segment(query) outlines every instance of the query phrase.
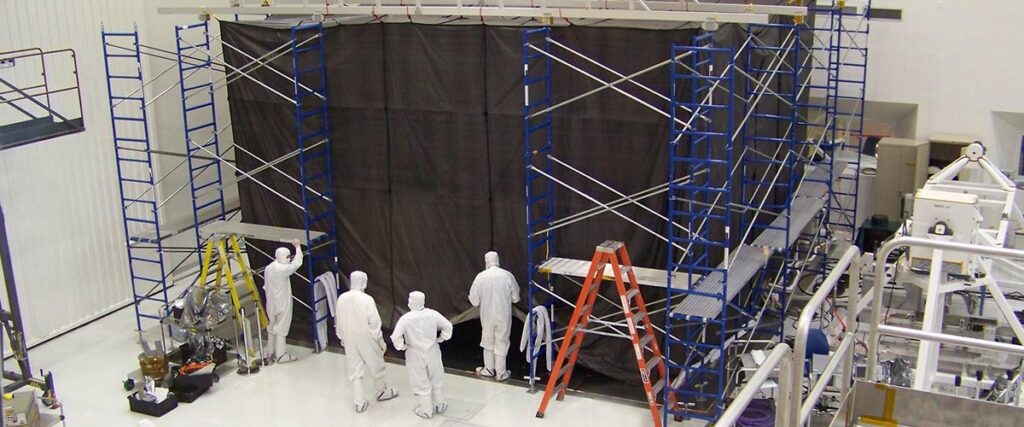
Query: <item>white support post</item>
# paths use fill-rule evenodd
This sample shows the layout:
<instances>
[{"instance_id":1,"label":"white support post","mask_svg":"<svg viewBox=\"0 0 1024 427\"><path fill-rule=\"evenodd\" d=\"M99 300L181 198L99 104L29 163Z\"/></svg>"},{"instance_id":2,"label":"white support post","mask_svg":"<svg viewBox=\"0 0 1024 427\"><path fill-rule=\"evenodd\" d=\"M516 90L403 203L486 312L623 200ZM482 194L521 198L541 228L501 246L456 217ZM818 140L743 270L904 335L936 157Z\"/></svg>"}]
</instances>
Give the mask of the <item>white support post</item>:
<instances>
[{"instance_id":1,"label":"white support post","mask_svg":"<svg viewBox=\"0 0 1024 427\"><path fill-rule=\"evenodd\" d=\"M931 270L929 276L922 331L932 333L941 333L943 324L942 318L944 306L944 295L940 289L944 275L942 274L943 254L943 249L934 249L932 255ZM931 391L932 377L937 367L939 351L939 343L934 341L924 341L919 346L913 387L918 390Z\"/></svg>"}]
</instances>

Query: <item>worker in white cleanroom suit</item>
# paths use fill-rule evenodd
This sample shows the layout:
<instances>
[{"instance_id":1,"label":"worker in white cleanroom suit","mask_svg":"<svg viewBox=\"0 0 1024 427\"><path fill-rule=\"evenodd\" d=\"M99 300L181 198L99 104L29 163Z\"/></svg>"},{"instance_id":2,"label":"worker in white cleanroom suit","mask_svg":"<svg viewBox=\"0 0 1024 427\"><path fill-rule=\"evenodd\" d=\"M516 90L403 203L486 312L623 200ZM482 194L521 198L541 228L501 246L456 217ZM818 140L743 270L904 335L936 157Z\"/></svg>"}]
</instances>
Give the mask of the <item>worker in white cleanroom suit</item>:
<instances>
[{"instance_id":1,"label":"worker in white cleanroom suit","mask_svg":"<svg viewBox=\"0 0 1024 427\"><path fill-rule=\"evenodd\" d=\"M293 240L295 256L292 256L288 248L282 247L277 248L275 252L275 260L266 266L264 273L264 289L266 296L266 310L269 321L267 328L268 335L269 351L273 358L273 362L284 363L295 361L295 357L287 353L286 338L290 328L293 309L290 277L302 266L303 254L298 240Z\"/></svg>"},{"instance_id":2,"label":"worker in white cleanroom suit","mask_svg":"<svg viewBox=\"0 0 1024 427\"><path fill-rule=\"evenodd\" d=\"M425 296L422 292L414 291L409 294L408 304L410 311L399 318L391 337L396 349L406 351L406 365L411 387L414 394L418 396L420 401L415 413L422 418L431 418L434 412L443 413L448 408L442 392L444 373L440 349L438 343L451 339L453 328L452 323L435 310L425 308Z\"/></svg>"},{"instance_id":3,"label":"worker in white cleanroom suit","mask_svg":"<svg viewBox=\"0 0 1024 427\"><path fill-rule=\"evenodd\" d=\"M377 401L386 401L398 396L397 390L387 386L385 362L383 357L386 346L381 330L381 320L374 299L365 292L368 278L365 272L353 271L350 275L350 290L340 295L337 301L335 322L337 335L345 349L348 378L352 382L355 407L357 412L364 412L368 406L368 402L365 398L362 380L367 370L373 375Z\"/></svg>"},{"instance_id":4,"label":"worker in white cleanroom suit","mask_svg":"<svg viewBox=\"0 0 1024 427\"><path fill-rule=\"evenodd\" d=\"M477 374L486 377L493 377L499 381L506 381L511 374L506 368L506 358L510 345L511 310L512 304L520 301L520 292L518 284L512 273L499 267L499 258L496 252L490 251L484 255L486 268L475 277L470 290L469 299L472 305L479 307L482 329L481 346L483 350L484 366L476 369Z\"/></svg>"}]
</instances>

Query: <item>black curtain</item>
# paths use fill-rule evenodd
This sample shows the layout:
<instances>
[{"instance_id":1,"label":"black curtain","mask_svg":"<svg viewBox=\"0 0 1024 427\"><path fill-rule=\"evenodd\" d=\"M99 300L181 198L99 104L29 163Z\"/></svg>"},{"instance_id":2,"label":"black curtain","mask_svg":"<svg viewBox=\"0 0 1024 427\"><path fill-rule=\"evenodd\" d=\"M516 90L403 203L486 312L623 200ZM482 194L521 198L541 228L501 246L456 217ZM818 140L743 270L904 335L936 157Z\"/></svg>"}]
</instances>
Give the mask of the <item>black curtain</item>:
<instances>
[{"instance_id":1,"label":"black curtain","mask_svg":"<svg viewBox=\"0 0 1024 427\"><path fill-rule=\"evenodd\" d=\"M343 275L357 269L369 273L368 293L375 298L386 329L404 312L408 291L425 291L428 305L450 318L470 308L467 292L487 250L499 251L503 266L515 274L526 297L522 63L522 28L470 25L367 24L325 28L325 35L340 264ZM554 156L628 195L664 183L667 177L669 120L609 89L554 111ZM668 59L672 43L689 44L696 30L651 30L570 26L552 28L552 38L626 75ZM244 77L228 86L235 144L266 161L296 149L294 105ZM664 269L667 255L664 242L609 212L558 230L555 256L589 260L596 245L608 239L625 241L635 265ZM301 212L248 179L239 185L243 218L245 222L301 228ZM631 379L637 376L628 341L589 337L579 362L614 378ZM221 21L223 40L257 57L291 39L287 30ZM554 102L565 100L601 85L555 62L553 66ZM563 188L556 188L556 218L594 207L593 203ZM576 174L556 165L556 176L604 202L619 198ZM254 176L296 201L300 187L269 169ZM664 231L664 222L634 205L619 210L659 234ZM661 95L668 92L668 68L664 66L637 79ZM291 338L311 338L312 326L308 310L296 308ZM289 81L261 68L253 76L287 96L294 91ZM553 52L607 81L619 78L554 47ZM618 86L667 112L667 101L631 85ZM720 45L732 45L743 32L737 26L725 26L719 31ZM262 165L249 155L237 151L238 166L245 171ZM561 280L556 288L568 299L575 300L579 287ZM664 213L667 201L663 195L644 200L649 208ZM226 61L238 68L249 59L226 48ZM290 54L273 61L272 66L290 75ZM308 302L308 288L296 280L292 289L297 297ZM291 160L277 167L297 177L298 162ZM664 298L664 291L644 290L648 300ZM259 246L269 254L274 248Z\"/></svg>"}]
</instances>

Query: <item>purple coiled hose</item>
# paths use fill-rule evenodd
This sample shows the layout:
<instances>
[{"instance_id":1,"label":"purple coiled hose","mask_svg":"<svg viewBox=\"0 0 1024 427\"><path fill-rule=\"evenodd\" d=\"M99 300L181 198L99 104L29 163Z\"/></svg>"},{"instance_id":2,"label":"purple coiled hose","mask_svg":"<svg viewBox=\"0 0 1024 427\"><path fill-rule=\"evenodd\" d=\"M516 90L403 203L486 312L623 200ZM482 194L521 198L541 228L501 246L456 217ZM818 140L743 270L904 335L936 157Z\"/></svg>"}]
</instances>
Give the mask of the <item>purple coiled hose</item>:
<instances>
[{"instance_id":1,"label":"purple coiled hose","mask_svg":"<svg viewBox=\"0 0 1024 427\"><path fill-rule=\"evenodd\" d=\"M737 421L736 425L742 427L772 427L775 425L774 420L774 407L773 400L769 399L756 399L751 401Z\"/></svg>"}]
</instances>

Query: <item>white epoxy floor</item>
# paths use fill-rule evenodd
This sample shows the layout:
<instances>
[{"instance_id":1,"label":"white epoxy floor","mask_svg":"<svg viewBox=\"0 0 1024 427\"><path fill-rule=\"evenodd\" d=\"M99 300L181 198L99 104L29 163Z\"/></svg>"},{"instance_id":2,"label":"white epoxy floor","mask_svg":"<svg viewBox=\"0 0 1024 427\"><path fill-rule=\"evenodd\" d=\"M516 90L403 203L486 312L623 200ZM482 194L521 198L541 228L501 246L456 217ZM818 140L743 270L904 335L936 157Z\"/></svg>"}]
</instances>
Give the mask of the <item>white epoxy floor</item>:
<instances>
[{"instance_id":1,"label":"white epoxy floor","mask_svg":"<svg viewBox=\"0 0 1024 427\"><path fill-rule=\"evenodd\" d=\"M383 403L373 401L366 413L356 414L352 406L351 389L345 377L345 360L343 355L327 352L313 356L308 349L293 347L292 352L301 359L293 364L272 366L253 376L244 377L227 370L217 385L194 403L184 404L159 419L130 412L121 382L129 371L137 368L138 346L133 311L125 309L30 351L33 369L53 370L58 395L64 404L68 427L117 426L135 427L140 419L149 419L160 427L237 426L526 426L564 427L569 426L647 426L653 424L646 408L570 395L563 401L552 401L543 420L534 417L541 395L528 393L525 388L450 374L446 378L445 390L450 406L447 413L426 421L412 414L417 402L409 389L404 365L388 364L388 379L400 390L400 397Z\"/></svg>"}]
</instances>

